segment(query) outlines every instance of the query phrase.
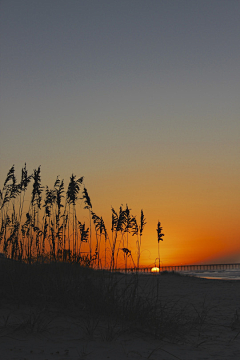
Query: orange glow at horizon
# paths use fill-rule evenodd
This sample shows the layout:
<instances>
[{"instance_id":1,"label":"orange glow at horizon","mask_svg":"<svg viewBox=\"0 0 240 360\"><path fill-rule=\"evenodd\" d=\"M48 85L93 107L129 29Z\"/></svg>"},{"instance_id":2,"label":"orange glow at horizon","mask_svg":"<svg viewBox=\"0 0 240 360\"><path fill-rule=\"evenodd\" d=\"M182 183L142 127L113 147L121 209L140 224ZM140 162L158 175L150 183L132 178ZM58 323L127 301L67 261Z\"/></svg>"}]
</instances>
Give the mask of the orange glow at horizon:
<instances>
[{"instance_id":1,"label":"orange glow at horizon","mask_svg":"<svg viewBox=\"0 0 240 360\"><path fill-rule=\"evenodd\" d=\"M189 220L191 226L187 226L183 223L168 221L167 216L162 215L161 224L165 235L162 242L160 242L160 262L161 266L181 265L202 263L233 262L240 262L240 243L236 226L229 229L228 236L226 239L221 232L221 228L208 223L205 224L205 232L202 233L201 227L195 219ZM158 263L158 254L157 231L156 232L157 222L153 222L154 215L150 216L144 211L147 220L147 224L144 229L142 239L141 251L139 267L151 267ZM137 265L137 252L136 243L137 237L129 234L128 241L128 247L131 252L132 257L128 256L128 265L131 269ZM110 218L111 213L102 215L107 219L106 224L109 238L106 243L106 267L109 267L111 256L111 248L110 244L112 239ZM125 261L124 254L121 250L123 246L122 240L119 233L116 250L117 268L125 268ZM105 243L104 236L101 237L100 250L101 267L105 268ZM86 221L86 226L89 226L89 219L87 211L82 208L79 212L79 219ZM84 255L89 253L89 243L81 243L81 251ZM92 234L92 253L94 253L94 248L96 244L95 236ZM92 231L94 235L94 227L92 223ZM126 233L125 236L125 243L126 245ZM231 248L229 246L231 239Z\"/></svg>"},{"instance_id":2,"label":"orange glow at horizon","mask_svg":"<svg viewBox=\"0 0 240 360\"><path fill-rule=\"evenodd\" d=\"M103 179L92 179L88 187L86 180L86 186L89 192L93 205L93 210L96 214L104 219L109 238L106 243L106 267L109 267L111 259L111 244L112 240L111 227L111 205L118 213L121 203L124 209L127 203L132 215L136 216L139 225L141 208L143 210L147 223L143 231L139 267L152 267L158 263L157 222L160 221L165 235L160 245L160 266L206 263L228 263L240 262L240 238L238 208L238 199L230 188L218 198L220 191L214 190L209 199L201 199L202 194L196 194L191 188L188 195L186 189L178 198L175 194L168 195L171 188L166 185L161 204L156 201L155 194L146 178L146 193L142 193L136 185L130 183L130 188L123 197L123 190L115 193L113 188L108 178L104 177ZM129 267L137 267L137 236L128 235L128 246L126 238L126 233L122 236L119 231L116 247L117 268L124 268L126 263L122 248L128 247L131 252L127 262ZM77 215L79 220L86 223L86 227L90 227L89 213L85 208L80 195L77 204ZM105 241L102 235L100 249L101 267L105 267ZM96 247L95 230L92 221L92 255ZM83 254L89 253L89 243L81 243L81 250ZM31 198L30 194L26 195L25 204L27 213ZM102 185L101 194L94 185L98 180ZM142 203L141 193L146 200ZM121 176L118 180L122 184ZM65 191L68 186L65 182ZM112 197L113 203L109 202Z\"/></svg>"},{"instance_id":3,"label":"orange glow at horizon","mask_svg":"<svg viewBox=\"0 0 240 360\"><path fill-rule=\"evenodd\" d=\"M136 171L134 178L127 178L127 184L123 187L125 176L118 171L113 175L101 175L98 179L102 185L100 193L94 186L96 178L89 183L89 191L92 195L93 202L96 207L96 212L103 216L108 230L111 229L111 205L117 212L120 205L128 205L133 215L139 220L140 210L143 209L147 223L143 232L141 250L140 266L154 266L158 255L157 234L156 230L159 219L165 235L160 245L160 258L161 266L185 264L228 262L240 262L239 194L237 192L238 186L237 177L231 180L231 186L229 186L229 174L221 172L221 167L214 167L206 162L206 167L200 176L195 164L185 172L179 168L179 173L165 166L165 173L163 178L158 169L154 171L154 176L149 177L148 174L153 174L153 170L146 164L145 172ZM136 254L135 237L129 236L129 247L134 258ZM136 183L137 178L141 179L141 183ZM102 208L102 204L106 204L105 209ZM159 188L159 179L161 179L161 185ZM144 182L144 189L141 188Z\"/></svg>"}]
</instances>

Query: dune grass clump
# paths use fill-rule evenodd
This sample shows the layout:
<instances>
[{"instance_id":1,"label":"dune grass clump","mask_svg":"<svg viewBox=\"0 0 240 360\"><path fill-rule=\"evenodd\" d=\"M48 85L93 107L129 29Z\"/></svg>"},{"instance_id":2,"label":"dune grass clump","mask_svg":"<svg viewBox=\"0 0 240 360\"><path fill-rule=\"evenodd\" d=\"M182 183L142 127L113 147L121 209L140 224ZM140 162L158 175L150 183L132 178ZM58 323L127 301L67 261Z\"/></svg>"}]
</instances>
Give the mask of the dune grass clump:
<instances>
[{"instance_id":1,"label":"dune grass clump","mask_svg":"<svg viewBox=\"0 0 240 360\"><path fill-rule=\"evenodd\" d=\"M115 270L120 262L122 267L140 268L140 263L142 236L146 221L142 209L139 224L127 204L125 209L121 205L118 212L112 207L112 219L111 236L107 230L103 218L94 212L89 194L84 184L84 178L72 174L65 191L64 180L57 178L52 187L42 186L40 166L30 174L25 165L22 169L20 183L16 178L14 165L9 171L0 194L0 252L7 258L14 260L23 261L27 263L61 261L78 263L82 266ZM88 218L82 212L87 210ZM132 254L136 254L135 260Z\"/></svg>"},{"instance_id":2,"label":"dune grass clump","mask_svg":"<svg viewBox=\"0 0 240 360\"><path fill-rule=\"evenodd\" d=\"M142 275L117 273L104 270L99 270L83 267L76 263L53 262L47 264L41 263L27 264L20 262L6 261L0 263L0 282L1 300L0 307L9 306L29 309L24 321L20 324L27 332L42 331L51 321L52 313L65 314L71 314L84 330L89 338L98 332L107 342L124 332L141 333L161 340L166 339L177 342L183 339L189 332L203 324L194 320L193 310L171 299L162 300L156 287L160 285L157 277L145 277L150 280L150 286L147 290L142 283ZM197 309L196 315L202 314L201 309ZM101 328L103 323L106 331L102 332Z\"/></svg>"}]
</instances>

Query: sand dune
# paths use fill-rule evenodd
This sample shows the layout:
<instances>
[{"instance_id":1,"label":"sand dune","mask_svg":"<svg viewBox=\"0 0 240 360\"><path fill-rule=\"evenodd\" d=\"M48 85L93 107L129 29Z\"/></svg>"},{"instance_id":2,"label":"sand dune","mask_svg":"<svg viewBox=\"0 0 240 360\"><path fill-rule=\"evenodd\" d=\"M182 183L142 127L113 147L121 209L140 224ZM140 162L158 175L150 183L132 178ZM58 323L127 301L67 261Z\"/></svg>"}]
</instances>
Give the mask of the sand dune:
<instances>
[{"instance_id":1,"label":"sand dune","mask_svg":"<svg viewBox=\"0 0 240 360\"><path fill-rule=\"evenodd\" d=\"M59 309L54 304L42 307L31 305L18 304L2 302L0 312L0 331L1 359L8 360L27 360L31 359L42 360L69 359L73 360L86 359L90 360L97 359L123 360L128 359L158 359L171 360L176 359L187 360L200 359L204 360L217 359L227 360L240 358L240 320L238 316L240 312L240 281L209 280L175 275L138 275L138 291L141 298L152 296L152 292L157 292L158 283L158 300L162 305L163 312L169 306L168 314L177 315L175 327L179 326L178 331L171 340L168 332L172 330L166 324L166 338L155 338L148 330L127 322L104 316L90 316L81 305ZM130 276L119 275L119 284L130 280ZM190 331L186 323L187 319L195 324ZM175 321L170 315L166 323Z\"/></svg>"}]
</instances>

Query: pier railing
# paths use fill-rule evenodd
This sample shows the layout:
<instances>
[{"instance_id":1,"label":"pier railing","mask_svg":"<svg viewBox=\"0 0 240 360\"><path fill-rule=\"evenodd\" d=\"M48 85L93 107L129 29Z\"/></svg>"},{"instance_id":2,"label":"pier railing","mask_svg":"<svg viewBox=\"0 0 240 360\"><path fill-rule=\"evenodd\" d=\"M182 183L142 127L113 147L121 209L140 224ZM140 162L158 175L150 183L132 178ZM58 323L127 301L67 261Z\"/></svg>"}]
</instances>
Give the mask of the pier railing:
<instances>
[{"instance_id":1,"label":"pier railing","mask_svg":"<svg viewBox=\"0 0 240 360\"><path fill-rule=\"evenodd\" d=\"M165 271L178 271L176 272L185 271L198 271L196 270L205 271L223 270L232 269L240 269L240 263L232 263L230 264L204 264L182 265L162 266L160 268L160 272ZM125 271L129 273L133 272L150 273L152 269L152 267L146 267L142 268L129 268L125 270L126 269L116 269L113 271L118 271L122 272Z\"/></svg>"}]
</instances>

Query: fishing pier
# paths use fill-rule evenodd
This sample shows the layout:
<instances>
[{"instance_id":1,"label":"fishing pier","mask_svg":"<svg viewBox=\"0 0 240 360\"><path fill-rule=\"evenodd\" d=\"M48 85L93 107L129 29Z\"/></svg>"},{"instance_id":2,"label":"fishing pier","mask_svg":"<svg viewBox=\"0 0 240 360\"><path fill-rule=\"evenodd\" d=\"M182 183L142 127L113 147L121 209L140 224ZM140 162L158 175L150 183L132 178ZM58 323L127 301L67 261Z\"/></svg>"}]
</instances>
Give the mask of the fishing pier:
<instances>
[{"instance_id":1,"label":"fishing pier","mask_svg":"<svg viewBox=\"0 0 240 360\"><path fill-rule=\"evenodd\" d=\"M233 263L229 264L203 264L183 265L177 265L161 266L159 270L159 272L168 271L174 271L178 272L185 271L212 271L217 270L215 271L221 270L236 269L240 269L240 263ZM145 267L143 268L138 268L140 269L134 268L129 268L125 270L125 271L129 273L133 272L137 272L148 273L152 272L153 267ZM124 269L117 269L114 271L120 271L120 272L124 271Z\"/></svg>"}]
</instances>

